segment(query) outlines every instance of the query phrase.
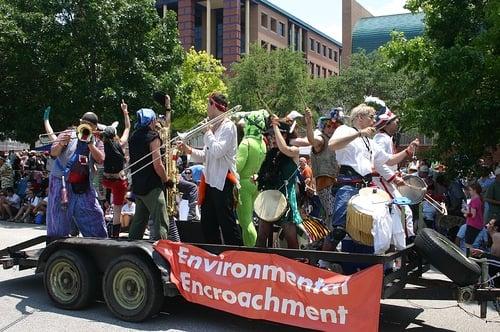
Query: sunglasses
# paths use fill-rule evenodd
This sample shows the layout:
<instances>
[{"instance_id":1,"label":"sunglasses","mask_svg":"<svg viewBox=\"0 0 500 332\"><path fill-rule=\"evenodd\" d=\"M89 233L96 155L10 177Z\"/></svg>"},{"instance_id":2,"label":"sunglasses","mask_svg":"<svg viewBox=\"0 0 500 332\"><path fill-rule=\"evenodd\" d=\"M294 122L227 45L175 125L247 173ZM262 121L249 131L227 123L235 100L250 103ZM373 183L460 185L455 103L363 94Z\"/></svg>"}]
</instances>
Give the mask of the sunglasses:
<instances>
[{"instance_id":1,"label":"sunglasses","mask_svg":"<svg viewBox=\"0 0 500 332\"><path fill-rule=\"evenodd\" d=\"M191 175L193 173L189 172L185 172L186 175Z\"/></svg>"}]
</instances>

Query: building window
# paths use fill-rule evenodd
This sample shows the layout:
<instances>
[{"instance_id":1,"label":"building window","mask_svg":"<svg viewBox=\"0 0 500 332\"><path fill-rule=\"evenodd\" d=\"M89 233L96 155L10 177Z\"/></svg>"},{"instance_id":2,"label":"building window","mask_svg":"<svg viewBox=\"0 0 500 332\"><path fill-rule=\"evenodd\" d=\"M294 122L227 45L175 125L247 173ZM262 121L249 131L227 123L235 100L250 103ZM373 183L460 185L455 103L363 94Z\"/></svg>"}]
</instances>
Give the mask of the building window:
<instances>
[{"instance_id":1,"label":"building window","mask_svg":"<svg viewBox=\"0 0 500 332\"><path fill-rule=\"evenodd\" d=\"M325 56L326 58L327 54L327 48L324 44L323 47L323 56Z\"/></svg>"},{"instance_id":2,"label":"building window","mask_svg":"<svg viewBox=\"0 0 500 332\"><path fill-rule=\"evenodd\" d=\"M319 77L321 76L321 67L318 65L316 65L316 76Z\"/></svg>"},{"instance_id":3,"label":"building window","mask_svg":"<svg viewBox=\"0 0 500 332\"><path fill-rule=\"evenodd\" d=\"M277 33L283 37L285 37L285 24L283 22L279 22L278 24L278 28Z\"/></svg>"},{"instance_id":4,"label":"building window","mask_svg":"<svg viewBox=\"0 0 500 332\"><path fill-rule=\"evenodd\" d=\"M338 62L338 52L336 51L334 51L334 61L337 62Z\"/></svg>"},{"instance_id":5,"label":"building window","mask_svg":"<svg viewBox=\"0 0 500 332\"><path fill-rule=\"evenodd\" d=\"M274 32L277 32L276 19L272 18L270 20L270 30Z\"/></svg>"},{"instance_id":6,"label":"building window","mask_svg":"<svg viewBox=\"0 0 500 332\"><path fill-rule=\"evenodd\" d=\"M268 43L266 41L262 40L261 41L261 46L262 48L267 50L268 48Z\"/></svg>"},{"instance_id":7,"label":"building window","mask_svg":"<svg viewBox=\"0 0 500 332\"><path fill-rule=\"evenodd\" d=\"M332 71L330 70L328 70L328 75L329 77L332 76Z\"/></svg>"},{"instance_id":8,"label":"building window","mask_svg":"<svg viewBox=\"0 0 500 332\"><path fill-rule=\"evenodd\" d=\"M200 5L196 5L195 10L195 15L194 20L195 18L194 27L194 46L195 50L200 51L202 48L202 8Z\"/></svg>"},{"instance_id":9,"label":"building window","mask_svg":"<svg viewBox=\"0 0 500 332\"><path fill-rule=\"evenodd\" d=\"M273 51L277 50L277 46L276 46L272 44L270 46L270 50Z\"/></svg>"},{"instance_id":10,"label":"building window","mask_svg":"<svg viewBox=\"0 0 500 332\"><path fill-rule=\"evenodd\" d=\"M312 38L309 39L310 43L310 50L313 51L314 51L314 44L315 46L314 41Z\"/></svg>"},{"instance_id":11,"label":"building window","mask_svg":"<svg viewBox=\"0 0 500 332\"><path fill-rule=\"evenodd\" d=\"M223 56L223 9L215 9L214 11L216 24L215 25L215 55L216 59L222 60Z\"/></svg>"},{"instance_id":12,"label":"building window","mask_svg":"<svg viewBox=\"0 0 500 332\"><path fill-rule=\"evenodd\" d=\"M317 40L316 45L316 52L319 54L321 54L321 46L319 42Z\"/></svg>"},{"instance_id":13,"label":"building window","mask_svg":"<svg viewBox=\"0 0 500 332\"><path fill-rule=\"evenodd\" d=\"M314 77L315 71L315 64L311 62L310 65L310 73L312 77Z\"/></svg>"},{"instance_id":14,"label":"building window","mask_svg":"<svg viewBox=\"0 0 500 332\"><path fill-rule=\"evenodd\" d=\"M263 13L261 13L261 26L265 28L268 28L268 18L267 14Z\"/></svg>"},{"instance_id":15,"label":"building window","mask_svg":"<svg viewBox=\"0 0 500 332\"><path fill-rule=\"evenodd\" d=\"M327 76L327 69L325 68L321 69L323 70L323 77L326 78Z\"/></svg>"},{"instance_id":16,"label":"building window","mask_svg":"<svg viewBox=\"0 0 500 332\"><path fill-rule=\"evenodd\" d=\"M331 59L332 59L332 49L330 48L328 48L328 58Z\"/></svg>"}]
</instances>

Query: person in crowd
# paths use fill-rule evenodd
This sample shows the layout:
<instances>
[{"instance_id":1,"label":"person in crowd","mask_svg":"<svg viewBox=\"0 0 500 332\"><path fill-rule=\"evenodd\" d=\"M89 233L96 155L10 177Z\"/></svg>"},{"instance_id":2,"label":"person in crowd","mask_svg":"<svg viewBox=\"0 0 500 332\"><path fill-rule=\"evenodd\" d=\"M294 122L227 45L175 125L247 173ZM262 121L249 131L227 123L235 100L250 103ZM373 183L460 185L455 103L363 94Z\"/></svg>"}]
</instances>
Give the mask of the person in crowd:
<instances>
[{"instance_id":1,"label":"person in crowd","mask_svg":"<svg viewBox=\"0 0 500 332\"><path fill-rule=\"evenodd\" d=\"M0 188L3 190L14 187L14 172L11 165L6 159L4 156L0 156Z\"/></svg>"},{"instance_id":2,"label":"person in crowd","mask_svg":"<svg viewBox=\"0 0 500 332\"><path fill-rule=\"evenodd\" d=\"M38 198L38 203L34 209L33 208L34 219L34 223L38 224L42 224L46 221L46 217L48 204L48 196L45 195L44 197L40 196Z\"/></svg>"},{"instance_id":3,"label":"person in crowd","mask_svg":"<svg viewBox=\"0 0 500 332\"><path fill-rule=\"evenodd\" d=\"M235 203L234 190L240 186L236 167L237 135L236 126L229 118L224 118L219 122L208 127L204 135L204 149L195 149L183 143L179 143L179 149L185 153L191 154L191 159L195 162L204 162L205 167L199 188L199 203L201 207L201 222L203 234L206 242L213 244L222 244L221 231L225 245L242 245L241 233L236 221L236 217L234 211ZM228 111L227 97L219 92L214 92L208 98L207 112L210 120Z\"/></svg>"},{"instance_id":4,"label":"person in crowd","mask_svg":"<svg viewBox=\"0 0 500 332\"><path fill-rule=\"evenodd\" d=\"M365 102L376 109L375 123L375 128L378 130L373 139L385 153L392 155L396 152L393 140L394 135L398 132L399 124L399 117L386 106L385 102L375 97L370 96L365 98ZM402 196L396 187L404 184L403 179L398 171L398 165L389 166L384 164L374 166L375 171L373 181L377 187L387 192L392 199L397 198ZM410 238L415 236L413 224L413 216L410 206L396 206L391 209L391 214L394 223L399 223L403 221L405 226L404 229L406 238Z\"/></svg>"},{"instance_id":5,"label":"person in crowd","mask_svg":"<svg viewBox=\"0 0 500 332\"><path fill-rule=\"evenodd\" d=\"M239 203L237 207L237 214L239 223L242 229L243 245L252 247L256 245L257 233L253 221L253 212L254 202L258 193L256 178L266 154L266 146L262 136L266 128L266 120L269 115L266 110L259 110L249 113L244 119L244 136L238 147L236 158L236 166L240 179L241 186Z\"/></svg>"},{"instance_id":6,"label":"person in crowd","mask_svg":"<svg viewBox=\"0 0 500 332\"><path fill-rule=\"evenodd\" d=\"M198 188L192 179L192 170L188 168L178 176L177 189L182 195L182 199L188 201L188 205L189 209L188 211L187 220L195 220L199 219L197 215Z\"/></svg>"},{"instance_id":7,"label":"person in crowd","mask_svg":"<svg viewBox=\"0 0 500 332\"><path fill-rule=\"evenodd\" d=\"M91 133L83 129L78 138L75 130L68 130L61 132L51 147L51 155L57 158L50 175L49 186L49 197L46 216L48 243L55 238L68 236L71 232L72 222L76 224L83 236L105 238L107 234L103 211L96 197L97 195L92 183L94 164L103 162L105 155L102 141L92 133L97 130L98 118L94 112L87 112L80 118L80 123L89 126Z\"/></svg>"},{"instance_id":8,"label":"person in crowd","mask_svg":"<svg viewBox=\"0 0 500 332\"><path fill-rule=\"evenodd\" d=\"M494 176L495 174L495 182L488 187L484 196L484 201L488 203L489 205L488 215L486 215L486 220L494 219L500 219L500 166L495 169Z\"/></svg>"},{"instance_id":9,"label":"person in crowd","mask_svg":"<svg viewBox=\"0 0 500 332\"><path fill-rule=\"evenodd\" d=\"M128 230L130 223L132 219L135 214L136 209L135 198L134 198L132 193L131 192L127 192L125 196L125 203L122 207L120 215L121 228L122 232Z\"/></svg>"},{"instance_id":10,"label":"person in crowd","mask_svg":"<svg viewBox=\"0 0 500 332\"><path fill-rule=\"evenodd\" d=\"M122 99L121 108L124 119L124 130L121 137L117 136L116 127L112 126L106 127L102 135L104 146L105 154L102 184L104 188L111 190L112 198L113 217L111 237L115 238L119 237L120 232L121 218L120 212L125 201L125 194L127 193L128 183L126 176L123 170L125 163L125 154L123 148L127 144L130 130L130 121L128 113L128 106Z\"/></svg>"},{"instance_id":11,"label":"person in crowd","mask_svg":"<svg viewBox=\"0 0 500 332\"><path fill-rule=\"evenodd\" d=\"M13 188L10 187L5 190L5 194L4 198L0 202L0 214L2 215L2 219L7 219L7 221L14 221L13 218L19 210L21 206L21 200L19 196L15 193Z\"/></svg>"},{"instance_id":12,"label":"person in crowd","mask_svg":"<svg viewBox=\"0 0 500 332\"><path fill-rule=\"evenodd\" d=\"M464 216L466 219L466 229L465 234L464 241L467 247L471 247L473 243L477 236L484 226L483 211L483 202L481 194L482 190L481 186L476 182L469 185L466 189L470 196L470 200L466 210L464 212Z\"/></svg>"},{"instance_id":13,"label":"person in crowd","mask_svg":"<svg viewBox=\"0 0 500 332\"><path fill-rule=\"evenodd\" d=\"M407 157L412 155L419 143L418 139L411 142L408 148L396 154L391 155L382 150L371 138L375 134L376 130L373 126L375 117L375 110L371 107L364 104L360 104L351 111L352 128L346 125L339 126L329 140L329 148L335 151L338 164L340 165L339 174L337 178L337 190L334 205L332 223L333 230L324 241L323 250L334 250L340 242L347 234L345 230L347 206L350 198L358 193L359 189L370 184L372 180L372 168L386 164L390 166L395 165L402 161Z\"/></svg>"},{"instance_id":14,"label":"person in crowd","mask_svg":"<svg viewBox=\"0 0 500 332\"><path fill-rule=\"evenodd\" d=\"M165 186L172 187L172 182L168 179L165 168L161 159L161 142L158 131L155 130L156 118L156 113L151 109L147 108L143 108L137 111L137 121L135 125L135 129L129 140L129 151L132 176L132 191L135 197L136 209L129 228L129 239L142 239L150 218L153 221L150 230L150 240L167 239L168 235L169 223L165 196L163 190Z\"/></svg>"},{"instance_id":15,"label":"person in crowd","mask_svg":"<svg viewBox=\"0 0 500 332\"><path fill-rule=\"evenodd\" d=\"M473 242L469 248L482 250L483 251L488 251L488 232L487 227L483 227L475 238ZM467 247L465 243L465 237L467 225L465 224L460 226L455 238L455 244L462 250L465 255Z\"/></svg>"},{"instance_id":16,"label":"person in crowd","mask_svg":"<svg viewBox=\"0 0 500 332\"><path fill-rule=\"evenodd\" d=\"M191 171L191 176L192 182L193 180L195 184L199 185L202 176L205 168L203 164L193 164L188 167Z\"/></svg>"},{"instance_id":17,"label":"person in crowd","mask_svg":"<svg viewBox=\"0 0 500 332\"><path fill-rule=\"evenodd\" d=\"M264 161L259 172L258 179L258 186L259 190L280 190L287 199L290 211L283 216L279 222L289 249L298 249L299 245L297 237L298 227L303 230L301 217L298 206L295 184L298 176L299 147L290 145L290 140L295 136L290 131L290 127L286 121L280 120L274 115L271 120L272 127L268 132L267 138L269 147ZM267 247L268 239L272 236L273 228L273 223L260 220L256 245L259 247Z\"/></svg>"},{"instance_id":18,"label":"person in crowd","mask_svg":"<svg viewBox=\"0 0 500 332\"><path fill-rule=\"evenodd\" d=\"M482 189L482 196L484 197L489 187L494 184L495 180L495 178L492 173L490 168L488 166L482 165L479 169L479 177L477 181L480 185ZM489 215L489 204L486 200L484 203L484 212L485 220L489 220L487 218Z\"/></svg>"},{"instance_id":19,"label":"person in crowd","mask_svg":"<svg viewBox=\"0 0 500 332\"><path fill-rule=\"evenodd\" d=\"M34 208L38 205L39 200L38 198L31 189L28 189L25 196L22 200L21 207L18 212L13 219L14 222L30 222L31 218L34 216L33 212Z\"/></svg>"},{"instance_id":20,"label":"person in crowd","mask_svg":"<svg viewBox=\"0 0 500 332\"><path fill-rule=\"evenodd\" d=\"M477 258L486 258L488 263L488 271L489 275L492 279L492 283L496 288L500 288L500 219L491 219L486 226L488 232L488 236L489 253L485 250L478 249L472 248L472 255Z\"/></svg>"},{"instance_id":21,"label":"person in crowd","mask_svg":"<svg viewBox=\"0 0 500 332\"><path fill-rule=\"evenodd\" d=\"M323 116L318 120L317 129L313 131L313 123L312 114L310 110L306 108L305 117L307 138L311 145L311 152L310 156L311 160L312 172L315 181L316 191L325 212L325 218L327 225L331 225L330 221L333 215L333 201L334 197L332 193L333 186L335 183L338 172L338 166L334 151L328 148L328 141L338 127L343 124L344 118L344 114L342 108L335 108Z\"/></svg>"}]
</instances>

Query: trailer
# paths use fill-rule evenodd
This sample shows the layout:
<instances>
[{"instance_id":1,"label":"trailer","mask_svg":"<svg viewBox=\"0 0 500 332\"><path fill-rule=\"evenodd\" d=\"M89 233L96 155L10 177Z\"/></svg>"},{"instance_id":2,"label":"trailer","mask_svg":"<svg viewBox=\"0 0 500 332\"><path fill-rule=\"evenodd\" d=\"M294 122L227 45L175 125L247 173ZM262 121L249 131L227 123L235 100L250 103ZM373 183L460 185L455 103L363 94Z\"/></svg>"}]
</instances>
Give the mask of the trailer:
<instances>
[{"instance_id":1,"label":"trailer","mask_svg":"<svg viewBox=\"0 0 500 332\"><path fill-rule=\"evenodd\" d=\"M125 321L140 322L158 313L165 297L174 297L179 295L179 291L170 279L170 265L153 247L154 242L145 240L135 241L124 239L101 239L76 237L59 239L42 248L36 249L32 248L46 242L46 236L40 236L0 250L0 262L5 270L16 266L21 270L34 268L36 273L43 273L44 286L49 297L57 307L70 310L78 310L95 301L100 292L110 311L117 317ZM231 250L275 254L304 262L313 262L319 259L330 261L363 264L367 266L379 264L391 265L397 260L399 268L386 271L383 278L381 298L405 298L404 291L406 284L422 285L421 294L424 299L431 289L438 288L446 291L446 299L455 299L461 302L477 301L481 308L481 319L486 317L487 301L495 300L500 294L500 290L487 286L487 265L485 260L476 261L466 258L473 268L480 265L480 278L471 284L467 279L449 281L424 279L421 275L429 270L431 261L422 252L422 239L417 238L416 243L408 245L405 249L380 255L271 248L255 248L223 245L191 244L216 255ZM444 242L442 238L436 238L436 242ZM449 242L445 246L455 246ZM427 249L436 250L431 245Z\"/></svg>"}]
</instances>

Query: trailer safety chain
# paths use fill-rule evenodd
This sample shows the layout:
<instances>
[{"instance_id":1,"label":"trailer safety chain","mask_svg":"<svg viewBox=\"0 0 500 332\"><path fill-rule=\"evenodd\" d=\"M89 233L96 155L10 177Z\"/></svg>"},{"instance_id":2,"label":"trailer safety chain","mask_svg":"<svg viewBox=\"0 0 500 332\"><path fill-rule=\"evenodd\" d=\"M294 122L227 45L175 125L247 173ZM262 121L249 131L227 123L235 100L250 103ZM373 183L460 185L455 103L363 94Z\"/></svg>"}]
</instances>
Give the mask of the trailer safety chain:
<instances>
[{"instance_id":1,"label":"trailer safety chain","mask_svg":"<svg viewBox=\"0 0 500 332\"><path fill-rule=\"evenodd\" d=\"M500 325L500 320L494 320L482 319L480 316L473 313L469 311L463 307L458 303L454 305L447 306L441 307L437 307L425 306L417 304L409 300L406 300L410 305L416 308L423 309L436 310L449 309L457 307L462 310L467 314L470 316L480 319L488 323L499 323ZM500 316L500 312L498 312L499 314Z\"/></svg>"}]
</instances>

